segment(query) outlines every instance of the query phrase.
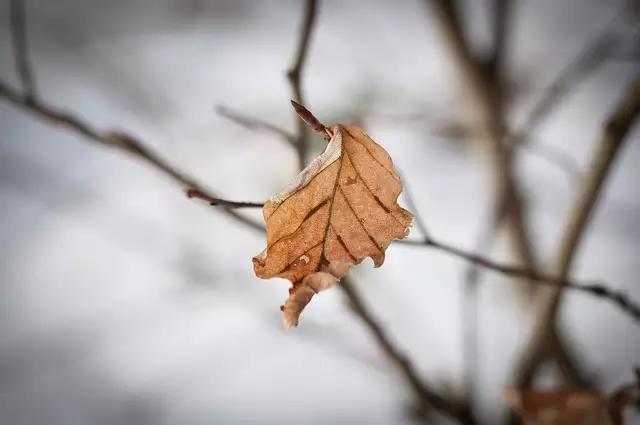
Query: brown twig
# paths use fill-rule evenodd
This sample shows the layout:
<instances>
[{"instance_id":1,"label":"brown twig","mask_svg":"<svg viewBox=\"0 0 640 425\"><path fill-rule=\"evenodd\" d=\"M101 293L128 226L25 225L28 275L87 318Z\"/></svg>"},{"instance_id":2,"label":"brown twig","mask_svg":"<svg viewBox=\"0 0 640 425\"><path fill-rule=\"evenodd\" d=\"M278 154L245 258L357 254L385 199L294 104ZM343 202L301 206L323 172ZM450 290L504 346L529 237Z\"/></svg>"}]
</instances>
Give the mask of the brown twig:
<instances>
[{"instance_id":1,"label":"brown twig","mask_svg":"<svg viewBox=\"0 0 640 425\"><path fill-rule=\"evenodd\" d=\"M36 115L40 118L52 124L60 126L82 136L86 139L106 147L116 148L143 161L164 173L185 188L195 190L202 194L206 194L209 200L215 200L217 205L221 205L221 210L235 219L257 230L264 230L262 225L232 210L232 208L247 207L246 203L239 203L222 199L196 182L192 177L171 165L135 137L119 131L110 131L104 132L97 130L80 118L64 111L55 108L38 99L30 99L13 89L7 84L0 80L0 97L10 102L25 111ZM254 204L253 207L259 207L259 204Z\"/></svg>"},{"instance_id":2,"label":"brown twig","mask_svg":"<svg viewBox=\"0 0 640 425\"><path fill-rule=\"evenodd\" d=\"M217 106L216 111L219 115L245 128L256 131L264 131L273 134L291 146L296 146L296 137L288 131L277 126L269 122L253 117L248 116L224 106Z\"/></svg>"},{"instance_id":3,"label":"brown twig","mask_svg":"<svg viewBox=\"0 0 640 425\"><path fill-rule=\"evenodd\" d=\"M571 208L552 268L553 274L564 280L567 278L579 247L582 241L601 195L603 187L615 160L623 145L627 134L640 114L640 77L636 77L615 109L604 127L600 143L594 154L589 168ZM553 345L553 338L557 331L555 322L561 302L564 287L550 288L541 304L534 334L525 350L518 369L516 385L521 388L528 385L535 371L548 356L549 347ZM619 293L610 298L617 300L620 306L626 303L625 297ZM635 305L636 317L639 310Z\"/></svg>"},{"instance_id":4,"label":"brown twig","mask_svg":"<svg viewBox=\"0 0 640 425\"><path fill-rule=\"evenodd\" d=\"M294 56L293 63L287 72L287 77L290 84L294 100L300 104L305 104L305 99L302 88L302 74L308 54L311 36L315 21L318 6L316 0L306 0L304 3L303 20L300 30L300 34ZM305 167L308 148L308 130L303 122L297 120L297 131L295 139L296 150L298 157L299 171Z\"/></svg>"},{"instance_id":5,"label":"brown twig","mask_svg":"<svg viewBox=\"0 0 640 425\"><path fill-rule=\"evenodd\" d=\"M475 423L474 418L470 416L469 412L463 408L447 400L426 385L420 377L410 361L396 346L390 339L382 327L368 309L355 288L355 285L350 278L345 277L341 279L340 286L347 297L353 310L372 334L379 345L387 356L398 368L414 393L420 401L426 403L426 407L430 407L447 416L461 423L470 425Z\"/></svg>"},{"instance_id":6,"label":"brown twig","mask_svg":"<svg viewBox=\"0 0 640 425\"><path fill-rule=\"evenodd\" d=\"M324 139L328 141L333 136L330 130L322 123L305 107L299 103L294 100L290 100L292 107L293 105L294 110L303 123L317 133L323 136Z\"/></svg>"},{"instance_id":7,"label":"brown twig","mask_svg":"<svg viewBox=\"0 0 640 425\"><path fill-rule=\"evenodd\" d=\"M13 52L16 68L27 100L31 101L35 99L37 95L36 84L32 71L32 67L30 61L29 49L27 36L25 2L22 0L10 0L9 9L10 7L10 22Z\"/></svg>"},{"instance_id":8,"label":"brown twig","mask_svg":"<svg viewBox=\"0 0 640 425\"><path fill-rule=\"evenodd\" d=\"M219 198L211 197L209 194L201 192L199 189L193 188L189 188L185 190L185 195L189 198L193 198L200 199L206 202L212 206L222 206L230 208L261 208L264 206L264 202L247 202L231 201Z\"/></svg>"},{"instance_id":9,"label":"brown twig","mask_svg":"<svg viewBox=\"0 0 640 425\"><path fill-rule=\"evenodd\" d=\"M559 275L549 275L540 273L534 269L511 265L498 262L479 255L456 247L447 243L430 238L426 238L422 240L406 240L398 241L399 244L430 247L445 252L474 264L507 276L520 277L538 283L554 287L558 290L567 289L588 293L594 296L605 299L615 304L632 318L640 323L640 304L634 301L623 293L609 288L605 282L578 283L569 279L565 276Z\"/></svg>"}]
</instances>

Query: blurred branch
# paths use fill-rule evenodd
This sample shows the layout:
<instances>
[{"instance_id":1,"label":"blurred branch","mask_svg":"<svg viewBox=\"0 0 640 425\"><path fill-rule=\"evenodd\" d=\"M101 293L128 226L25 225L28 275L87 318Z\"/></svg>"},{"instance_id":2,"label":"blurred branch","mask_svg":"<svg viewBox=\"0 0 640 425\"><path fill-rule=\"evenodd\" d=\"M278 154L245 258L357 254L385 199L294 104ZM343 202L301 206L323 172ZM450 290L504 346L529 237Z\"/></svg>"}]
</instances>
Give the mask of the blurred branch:
<instances>
[{"instance_id":1,"label":"blurred branch","mask_svg":"<svg viewBox=\"0 0 640 425\"><path fill-rule=\"evenodd\" d=\"M27 36L25 2L21 0L10 0L9 9L10 7L10 23L13 53L18 75L24 91L26 100L30 102L34 100L37 94L36 83L32 71L32 67L30 61L28 41Z\"/></svg>"},{"instance_id":2,"label":"blurred branch","mask_svg":"<svg viewBox=\"0 0 640 425\"><path fill-rule=\"evenodd\" d=\"M504 223L506 224L512 249L516 254L520 263L530 270L535 271L536 263L526 223L525 204L512 171L514 150L507 144L509 135L505 135L504 101L501 82L497 75L487 75L481 64L474 56L466 42L456 9L456 3L445 0L434 0L435 10L444 35L469 94L482 132L489 148L491 164L494 174L494 180L496 203L503 199L505 203ZM552 352L553 357L564 365L561 371L568 379L575 382L585 381L582 371L578 367L578 362L569 350L557 328L553 335L555 343ZM601 288L595 287L594 295ZM526 136L526 131L518 134Z\"/></svg>"},{"instance_id":3,"label":"blurred branch","mask_svg":"<svg viewBox=\"0 0 640 425\"><path fill-rule=\"evenodd\" d=\"M508 34L511 15L512 4L512 0L493 0L493 41L492 39L493 47L487 59L486 65L488 70L488 74L499 79L503 72L504 59L508 48L507 43L509 40Z\"/></svg>"},{"instance_id":4,"label":"blurred branch","mask_svg":"<svg viewBox=\"0 0 640 425\"><path fill-rule=\"evenodd\" d=\"M503 114L504 100L504 89L501 77L506 47L506 35L510 6L507 1L496 0L494 4L493 37L493 44L488 63L476 57L464 37L464 31L456 7L460 3L447 0L425 1L435 13L435 18L443 35L444 42L452 57L460 76L462 84L469 96L471 107L470 121L474 126L472 133L480 141L486 145L493 186L495 213L504 212L495 217L495 226L491 226L490 231L499 228L498 224L503 225L512 251L516 257L516 261L528 270L535 271L536 263L527 228L524 201L512 172L513 154L504 144L504 131L506 126ZM472 280L468 278L465 288L464 302L468 305L473 303L474 309L464 311L463 323L465 326L463 348L468 349L464 385L469 410L474 408L474 383L475 375L470 370L471 364L468 357L477 352L475 336L470 335L475 331L476 324L471 314L475 315L476 292ZM431 238L425 238L424 245L435 247ZM468 260L475 264L485 266L482 262L476 262L471 255Z\"/></svg>"},{"instance_id":5,"label":"blurred branch","mask_svg":"<svg viewBox=\"0 0 640 425\"><path fill-rule=\"evenodd\" d=\"M640 114L640 77L636 77L628 88L604 126L600 143L592 158L591 165L583 180L569 213L552 268L553 274L564 280L567 278L579 247L600 198L605 182L614 162L622 147L629 131ZM533 337L526 348L517 371L516 385L521 388L529 384L536 370L548 356L549 348L553 346L553 338L557 331L555 322L561 302L564 287L560 286L551 289L542 301ZM626 302L623 294L609 294L622 307ZM638 316L638 306L632 307Z\"/></svg>"},{"instance_id":6,"label":"blurred branch","mask_svg":"<svg viewBox=\"0 0 640 425\"><path fill-rule=\"evenodd\" d=\"M418 399L439 412L463 424L471 425L476 423L467 410L442 397L424 383L410 361L394 344L368 309L356 290L354 282L349 277L343 277L340 282L340 286L347 297L353 310L371 333L385 354L398 368Z\"/></svg>"},{"instance_id":7,"label":"blurred branch","mask_svg":"<svg viewBox=\"0 0 640 425\"><path fill-rule=\"evenodd\" d=\"M538 143L531 143L531 136L545 119L573 87L597 69L606 59L611 42L610 32L614 24L623 13L617 13L615 19L604 28L557 76L539 98L521 128L507 136L507 144L511 140L519 143L515 144L559 167L567 174L571 184L578 175L579 170L573 158L552 147ZM475 305L477 297L477 284L480 278L480 268L472 262L465 274L464 308L463 313L465 356L465 381L470 404L472 401L474 376L477 372L475 365L477 354L476 346L477 314ZM510 5L508 1L494 0L494 47L487 64L490 74L499 75L501 58L505 49L506 16L509 12ZM567 348L562 348L562 341L554 331L557 358L567 375L579 378L581 373L572 365L573 361L566 353ZM492 232L496 229L504 214L502 206L497 206L498 214L491 224L487 233L482 235L475 251L484 252L484 246L490 244Z\"/></svg>"},{"instance_id":8,"label":"blurred branch","mask_svg":"<svg viewBox=\"0 0 640 425\"><path fill-rule=\"evenodd\" d=\"M277 126L269 122L253 117L248 116L224 106L216 106L216 111L220 116L230 120L239 125L248 129L256 131L263 131L267 133L270 133L278 137L285 142L294 147L297 147L296 137L288 131Z\"/></svg>"},{"instance_id":9,"label":"blurred branch","mask_svg":"<svg viewBox=\"0 0 640 425\"><path fill-rule=\"evenodd\" d=\"M353 117L373 117L387 121L393 124L418 123L428 122L431 133L439 137L455 141L466 141L477 137L472 127L468 124L455 119L437 119L428 113L384 113L364 110L358 111L352 111L343 113L353 121ZM577 161L565 151L553 145L545 143L530 136L522 135L527 138L526 143L521 143L513 146L522 149L524 153L537 157L547 162L565 174L570 185L578 176L580 171Z\"/></svg>"},{"instance_id":10,"label":"blurred branch","mask_svg":"<svg viewBox=\"0 0 640 425\"><path fill-rule=\"evenodd\" d=\"M510 150L506 149L503 142L505 124L503 114L503 101L500 87L501 83L492 76L487 76L485 67L472 53L464 38L459 18L455 7L456 3L445 0L435 0L428 3L433 5L446 42L468 91L473 108L472 112L474 120L478 126L477 135L487 145L496 201L505 198L506 205L504 220L511 247L517 257L517 261L527 268L534 269L536 264L526 222L524 199L513 175L512 164L512 156Z\"/></svg>"},{"instance_id":11,"label":"blurred branch","mask_svg":"<svg viewBox=\"0 0 640 425\"><path fill-rule=\"evenodd\" d=\"M535 142L522 143L517 145L531 154L547 161L550 164L555 166L564 173L571 187L579 178L581 173L580 168L576 160L566 152L552 145L545 144L537 141Z\"/></svg>"},{"instance_id":12,"label":"blurred branch","mask_svg":"<svg viewBox=\"0 0 640 425\"><path fill-rule=\"evenodd\" d=\"M306 105L302 87L302 74L308 53L311 35L315 22L318 1L314 0L305 0L304 5L303 18L303 22L300 28L300 34L292 65L287 72L287 77L290 84L294 100L300 104ZM299 170L305 169L307 155L309 134L304 122L297 120L297 132L295 138L296 151L298 156Z\"/></svg>"},{"instance_id":13,"label":"blurred branch","mask_svg":"<svg viewBox=\"0 0 640 425\"><path fill-rule=\"evenodd\" d=\"M508 142L515 145L526 144L530 141L530 136L535 133L544 121L557 107L561 102L571 91L575 87L596 71L610 56L610 52L615 44L612 31L620 22L621 18L628 13L627 6L623 5L610 22L605 25L559 73L555 76L547 87L541 94L526 117L524 122L519 128L508 135Z\"/></svg>"},{"instance_id":14,"label":"blurred branch","mask_svg":"<svg viewBox=\"0 0 640 425\"><path fill-rule=\"evenodd\" d=\"M64 111L55 108L38 99L29 98L0 80L0 97L6 100L21 109L35 115L51 124L61 126L91 141L103 146L117 149L143 161L167 175L186 189L194 190L207 197L208 201L221 206L221 210L236 220L257 230L263 230L262 225L233 211L232 208L245 207L260 207L261 203L250 205L248 203L229 201L218 197L212 192L202 186L181 170L174 167L168 163L135 137L119 131L112 131L102 132L97 130L80 118Z\"/></svg>"}]
</instances>

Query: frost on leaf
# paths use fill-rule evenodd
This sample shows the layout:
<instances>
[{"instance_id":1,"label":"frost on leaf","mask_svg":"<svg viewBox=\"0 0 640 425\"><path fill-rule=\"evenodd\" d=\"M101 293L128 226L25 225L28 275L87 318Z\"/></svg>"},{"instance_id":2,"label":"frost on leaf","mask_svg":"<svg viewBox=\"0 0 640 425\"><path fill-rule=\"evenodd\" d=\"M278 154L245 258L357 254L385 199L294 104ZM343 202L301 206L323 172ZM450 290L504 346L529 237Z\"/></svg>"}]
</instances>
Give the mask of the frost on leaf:
<instances>
[{"instance_id":1,"label":"frost on leaf","mask_svg":"<svg viewBox=\"0 0 640 425\"><path fill-rule=\"evenodd\" d=\"M280 193L269 200L263 209L267 232L267 248L253 259L255 273L260 278L283 277L293 282L289 297L282 308L284 326L297 325L300 313L315 294L330 287L346 274L351 266L358 264L370 256L377 268L383 264L385 251L392 240L407 237L413 216L398 205L397 199L403 187L387 152L377 144L360 128L350 125L336 125L330 130L326 130L331 136L327 149L305 169Z\"/></svg>"}]
</instances>

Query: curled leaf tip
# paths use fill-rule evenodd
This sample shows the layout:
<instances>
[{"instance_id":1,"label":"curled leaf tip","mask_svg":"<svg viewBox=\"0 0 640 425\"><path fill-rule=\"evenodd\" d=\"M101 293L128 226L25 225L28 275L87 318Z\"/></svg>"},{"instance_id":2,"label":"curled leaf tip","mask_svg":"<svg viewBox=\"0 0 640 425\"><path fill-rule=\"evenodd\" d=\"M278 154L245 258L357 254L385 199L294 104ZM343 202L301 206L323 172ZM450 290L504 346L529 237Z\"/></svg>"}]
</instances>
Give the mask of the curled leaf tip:
<instances>
[{"instance_id":1,"label":"curled leaf tip","mask_svg":"<svg viewBox=\"0 0 640 425\"><path fill-rule=\"evenodd\" d=\"M302 120L314 131L320 134L327 140L332 137L332 133L305 107L299 103L291 99L291 103L295 111Z\"/></svg>"}]
</instances>

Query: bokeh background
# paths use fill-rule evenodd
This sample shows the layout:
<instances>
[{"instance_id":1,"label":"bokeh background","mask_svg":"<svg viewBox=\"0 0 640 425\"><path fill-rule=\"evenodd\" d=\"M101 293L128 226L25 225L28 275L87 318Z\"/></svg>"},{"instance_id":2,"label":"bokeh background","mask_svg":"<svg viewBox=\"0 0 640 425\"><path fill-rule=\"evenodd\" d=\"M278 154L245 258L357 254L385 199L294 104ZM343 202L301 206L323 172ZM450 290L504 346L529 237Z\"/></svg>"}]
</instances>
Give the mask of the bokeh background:
<instances>
[{"instance_id":1,"label":"bokeh background","mask_svg":"<svg viewBox=\"0 0 640 425\"><path fill-rule=\"evenodd\" d=\"M320 294L307 309L298 328L283 331L278 307L286 297L288 282L278 279L263 281L254 276L250 258L263 249L265 237L201 203L185 198L181 188L153 169L118 152L92 145L63 129L56 128L3 102L0 110L0 423L9 425L70 424L228 424L413 423L411 391L336 289ZM301 20L301 1L199 0L29 0L27 6L31 54L41 96L50 103L75 112L100 129L121 128L135 134L164 157L229 199L262 201L280 190L296 174L296 152L272 135L247 129L216 115L215 106L224 105L293 130L296 123L289 104L291 93L284 74L291 62ZM459 120L464 108L456 74L428 1L322 1L303 82L309 108L325 123L356 120L393 156L425 222L438 238L472 250L492 215L490 180L482 147L444 127ZM393 243L382 268L374 270L369 260L354 270L354 280L369 307L429 384L455 394L463 382L463 279L466 263L436 251ZM526 115L537 95L618 12L623 2L595 0L515 1L508 65L513 84L510 117L516 122ZM575 278L601 278L639 299L640 243L640 126L635 127L612 173L572 273ZM504 414L503 388L509 386L514 362L532 330L527 298L518 297L511 279L487 272L481 282L478 308L477 407L481 417L495 424ZM535 137L569 156L579 170L585 167L598 141L602 123L639 68L639 56L613 55L571 91ZM640 359L639 327L609 303L580 294L570 294L561 321L598 387L606 392L629 380ZM529 202L531 228L540 258L548 260L558 240L576 185L563 169L531 151L518 155L518 176ZM9 32L8 0L0 5L0 76L18 87ZM486 1L462 3L474 44L480 48L488 41ZM638 25L631 17L615 27L616 35L637 42ZM508 246L501 242L481 254L508 260ZM538 385L554 385L552 370L538 379ZM313 152L319 152L324 142L314 137ZM250 216L260 219L260 211L245 211Z\"/></svg>"}]
</instances>

